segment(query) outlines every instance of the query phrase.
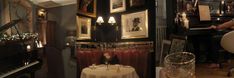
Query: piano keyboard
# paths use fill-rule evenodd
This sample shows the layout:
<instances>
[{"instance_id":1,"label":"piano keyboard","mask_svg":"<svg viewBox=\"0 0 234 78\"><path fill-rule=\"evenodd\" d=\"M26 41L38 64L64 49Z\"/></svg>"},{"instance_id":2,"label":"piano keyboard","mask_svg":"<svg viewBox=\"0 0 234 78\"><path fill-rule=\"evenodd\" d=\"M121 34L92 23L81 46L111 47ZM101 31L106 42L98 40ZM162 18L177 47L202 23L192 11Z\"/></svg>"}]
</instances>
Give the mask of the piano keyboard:
<instances>
[{"instance_id":1,"label":"piano keyboard","mask_svg":"<svg viewBox=\"0 0 234 78\"><path fill-rule=\"evenodd\" d=\"M39 61L37 61L30 63L25 65L25 66L20 67L7 72L7 73L0 74L0 78L3 78L15 73L19 72L20 71L30 67L39 63Z\"/></svg>"},{"instance_id":2,"label":"piano keyboard","mask_svg":"<svg viewBox=\"0 0 234 78\"><path fill-rule=\"evenodd\" d=\"M191 28L188 30L212 30L210 28L206 27L203 27L199 28Z\"/></svg>"}]
</instances>

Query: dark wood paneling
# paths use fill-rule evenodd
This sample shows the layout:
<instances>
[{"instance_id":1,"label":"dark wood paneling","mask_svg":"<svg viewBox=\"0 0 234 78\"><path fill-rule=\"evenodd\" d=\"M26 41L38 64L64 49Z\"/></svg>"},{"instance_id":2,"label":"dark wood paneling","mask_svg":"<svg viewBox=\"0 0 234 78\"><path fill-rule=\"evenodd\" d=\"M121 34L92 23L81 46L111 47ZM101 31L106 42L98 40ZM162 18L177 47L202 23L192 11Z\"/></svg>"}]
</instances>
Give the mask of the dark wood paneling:
<instances>
[{"instance_id":1,"label":"dark wood paneling","mask_svg":"<svg viewBox=\"0 0 234 78\"><path fill-rule=\"evenodd\" d=\"M46 45L51 46L55 46L55 30L56 22L54 21L40 21L39 24L39 40L42 41L43 44L47 43L46 44Z\"/></svg>"},{"instance_id":2,"label":"dark wood paneling","mask_svg":"<svg viewBox=\"0 0 234 78\"><path fill-rule=\"evenodd\" d=\"M129 0L126 0L126 11L122 12L114 13L110 13L109 6L110 6L109 3L110 0L97 0L97 17L100 16L102 16L106 24L108 22L109 16L114 16L117 22L118 28L121 29L121 15L124 14L132 13L142 11L147 9L148 10L149 24L149 38L132 39L128 39L122 40L121 37L121 30L120 30L117 32L115 31L115 27L107 26L109 25L102 26L98 26L96 32L92 30L92 35L91 40L78 40L81 41L95 41L95 39L100 42L111 42L116 41L116 33L118 41L150 41L148 40L154 41L155 39L155 31L156 25L155 18L156 20L155 9L155 1L153 0L145 0L145 5L136 7L130 7L129 4ZM94 26L96 21L96 18L92 18L92 26Z\"/></svg>"}]
</instances>

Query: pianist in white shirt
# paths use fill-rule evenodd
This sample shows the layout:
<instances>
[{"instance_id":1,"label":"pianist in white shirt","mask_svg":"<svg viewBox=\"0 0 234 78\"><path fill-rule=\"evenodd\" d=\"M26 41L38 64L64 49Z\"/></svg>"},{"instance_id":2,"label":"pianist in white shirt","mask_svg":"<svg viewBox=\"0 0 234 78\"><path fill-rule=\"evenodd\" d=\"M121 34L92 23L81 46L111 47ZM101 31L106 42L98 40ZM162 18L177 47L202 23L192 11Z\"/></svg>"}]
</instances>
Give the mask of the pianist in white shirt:
<instances>
[{"instance_id":1,"label":"pianist in white shirt","mask_svg":"<svg viewBox=\"0 0 234 78\"><path fill-rule=\"evenodd\" d=\"M228 21L216 26L214 25L213 25L207 28L212 29L218 30L229 29L234 29L234 17L232 20ZM212 68L220 67L219 64L215 63L212 63L212 65L211 63L209 67Z\"/></svg>"},{"instance_id":2,"label":"pianist in white shirt","mask_svg":"<svg viewBox=\"0 0 234 78\"><path fill-rule=\"evenodd\" d=\"M208 28L212 29L219 30L230 28L230 29L234 29L234 17L232 20L225 22L222 24L215 26L213 25Z\"/></svg>"}]
</instances>

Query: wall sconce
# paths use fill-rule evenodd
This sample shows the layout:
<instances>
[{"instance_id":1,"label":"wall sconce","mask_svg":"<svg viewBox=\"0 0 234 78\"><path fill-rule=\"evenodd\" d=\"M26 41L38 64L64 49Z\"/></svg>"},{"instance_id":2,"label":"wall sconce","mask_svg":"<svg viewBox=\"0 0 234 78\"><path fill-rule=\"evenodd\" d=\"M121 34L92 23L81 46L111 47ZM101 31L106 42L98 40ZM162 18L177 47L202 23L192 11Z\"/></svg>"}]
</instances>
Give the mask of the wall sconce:
<instances>
[{"instance_id":1,"label":"wall sconce","mask_svg":"<svg viewBox=\"0 0 234 78\"><path fill-rule=\"evenodd\" d=\"M39 18L44 19L46 19L46 14L47 14L45 9L40 9L39 8L38 13Z\"/></svg>"},{"instance_id":2,"label":"wall sconce","mask_svg":"<svg viewBox=\"0 0 234 78\"><path fill-rule=\"evenodd\" d=\"M114 25L116 22L114 17L112 16L111 16L108 21L109 24Z\"/></svg>"},{"instance_id":3,"label":"wall sconce","mask_svg":"<svg viewBox=\"0 0 234 78\"><path fill-rule=\"evenodd\" d=\"M104 21L102 17L100 15L97 19L96 23L98 23L98 25L102 25L100 24L104 23Z\"/></svg>"},{"instance_id":4,"label":"wall sconce","mask_svg":"<svg viewBox=\"0 0 234 78\"><path fill-rule=\"evenodd\" d=\"M110 16L108 20L108 23L103 24L105 25L109 26L107 25L115 26L115 31L118 32L118 26L117 26L115 18L112 16ZM100 16L99 16L96 21L94 28L94 29L96 33L96 22L98 25L102 25L104 22L103 18ZM118 41L118 36L116 32L116 41ZM96 39L95 40L96 42Z\"/></svg>"},{"instance_id":5,"label":"wall sconce","mask_svg":"<svg viewBox=\"0 0 234 78\"><path fill-rule=\"evenodd\" d=\"M114 25L116 22L115 18L112 16L111 16L108 21L109 24ZM104 21L102 17L100 16L99 16L96 21L97 24L98 22L98 25L102 25L100 24L104 23Z\"/></svg>"}]
</instances>

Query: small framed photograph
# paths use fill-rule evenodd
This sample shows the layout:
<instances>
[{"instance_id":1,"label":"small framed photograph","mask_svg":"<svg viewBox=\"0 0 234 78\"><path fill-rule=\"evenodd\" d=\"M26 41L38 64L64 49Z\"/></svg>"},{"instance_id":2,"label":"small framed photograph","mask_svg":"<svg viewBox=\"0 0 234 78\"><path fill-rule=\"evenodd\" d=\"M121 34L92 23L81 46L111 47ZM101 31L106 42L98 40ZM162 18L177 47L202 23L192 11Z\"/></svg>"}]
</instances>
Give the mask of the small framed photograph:
<instances>
[{"instance_id":1,"label":"small framed photograph","mask_svg":"<svg viewBox=\"0 0 234 78\"><path fill-rule=\"evenodd\" d=\"M122 12L126 10L126 0L110 0L110 13Z\"/></svg>"},{"instance_id":2,"label":"small framed photograph","mask_svg":"<svg viewBox=\"0 0 234 78\"><path fill-rule=\"evenodd\" d=\"M130 0L130 6L132 7L145 5L145 1L147 0Z\"/></svg>"},{"instance_id":3,"label":"small framed photograph","mask_svg":"<svg viewBox=\"0 0 234 78\"><path fill-rule=\"evenodd\" d=\"M120 38L125 39L140 38L148 38L148 10L144 10L144 11L137 12L128 14L125 14L121 15L122 29L122 37Z\"/></svg>"},{"instance_id":4,"label":"small framed photograph","mask_svg":"<svg viewBox=\"0 0 234 78\"><path fill-rule=\"evenodd\" d=\"M77 0L77 6L78 10L77 8L77 13L83 15L91 17L96 17L96 0Z\"/></svg>"},{"instance_id":5,"label":"small framed photograph","mask_svg":"<svg viewBox=\"0 0 234 78\"><path fill-rule=\"evenodd\" d=\"M76 17L77 23L77 40L91 39L91 18L84 17L78 16Z\"/></svg>"},{"instance_id":6,"label":"small framed photograph","mask_svg":"<svg viewBox=\"0 0 234 78\"><path fill-rule=\"evenodd\" d=\"M186 38L181 36L172 35L171 44L170 50L169 53L179 52L183 52L185 50L186 42Z\"/></svg>"}]
</instances>

